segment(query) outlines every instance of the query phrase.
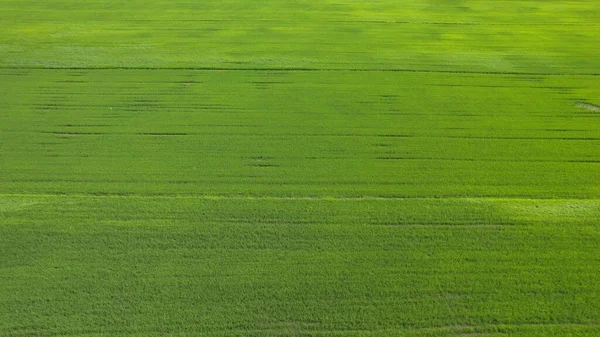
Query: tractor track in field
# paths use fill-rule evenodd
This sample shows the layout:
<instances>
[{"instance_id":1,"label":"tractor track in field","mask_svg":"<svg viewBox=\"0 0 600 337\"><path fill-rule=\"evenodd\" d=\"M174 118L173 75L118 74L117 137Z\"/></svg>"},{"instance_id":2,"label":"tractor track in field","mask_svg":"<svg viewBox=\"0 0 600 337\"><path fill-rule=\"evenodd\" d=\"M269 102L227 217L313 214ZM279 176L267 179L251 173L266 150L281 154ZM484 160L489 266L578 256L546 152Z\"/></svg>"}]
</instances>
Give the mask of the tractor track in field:
<instances>
[{"instance_id":1,"label":"tractor track in field","mask_svg":"<svg viewBox=\"0 0 600 337\"><path fill-rule=\"evenodd\" d=\"M308 24L321 24L324 22L330 23L353 24L395 24L434 25L482 26L511 26L532 27L563 26L569 27L576 26L597 26L597 24L584 23L578 22L557 22L553 21L541 22L502 22L468 21L443 21L421 20L374 20L349 19L345 20L304 20L303 23ZM174 19L128 18L125 22L138 23L166 23L180 22L184 23L193 22L221 23L225 22L242 23L254 23L258 22L265 23L288 23L289 21L283 19L269 18L244 18L243 20L228 18L215 18L211 19L201 18L182 18ZM22 18L18 18L22 22L35 22L39 19ZM104 22L101 20L90 20L87 22ZM174 30L180 27L175 27Z\"/></svg>"},{"instance_id":2,"label":"tractor track in field","mask_svg":"<svg viewBox=\"0 0 600 337\"><path fill-rule=\"evenodd\" d=\"M540 201L600 201L600 198L579 198L526 197L520 196L516 197L508 196L480 197L429 197L407 196L254 196L232 195L193 195L163 194L129 194L107 193L75 193L71 194L63 193L34 193L30 194L24 193L0 193L0 197L7 197L56 198L60 197L71 198L114 198L155 199L191 199L214 200L285 200L293 201L298 200L331 201L356 201L397 200L427 200L440 201L444 200L453 201L512 201L517 200Z\"/></svg>"},{"instance_id":3,"label":"tractor track in field","mask_svg":"<svg viewBox=\"0 0 600 337\"><path fill-rule=\"evenodd\" d=\"M306 137L363 137L386 138L415 138L444 139L465 139L488 140L545 140L568 141L600 141L600 137L554 137L496 136L458 135L429 135L407 134L363 134L341 133L334 134L320 133L310 134L312 133L245 133L207 132L95 132L73 131L31 131L25 132L18 130L0 130L0 131L14 133L35 133L48 134L60 136L95 136L118 135L157 136L177 136L181 137L188 136L243 136L266 137L281 137L285 136ZM596 160L586 161L589 162L595 162Z\"/></svg>"},{"instance_id":4,"label":"tractor track in field","mask_svg":"<svg viewBox=\"0 0 600 337\"><path fill-rule=\"evenodd\" d=\"M600 329L600 324L596 323L566 323L502 323L492 324L484 323L475 325L471 324L442 325L422 326L407 326L394 328L376 329L360 329L356 328L340 329L318 329L320 330L307 329L311 334L317 336L340 335L349 334L354 337L357 333L378 333L383 335L396 334L400 334L408 332L429 333L447 332L460 333L464 336L476 336L490 332L495 332L502 329L508 329L531 328L535 329L544 328L557 328L555 327ZM54 335L59 336L79 336L83 333L89 336L101 336L108 332L115 335L124 333L151 334L163 331L145 328L119 329L107 329L98 330L90 329L82 329L75 331L71 331L65 330ZM276 328L259 328L245 329L235 328L237 329L217 330L213 330L219 337L224 334L243 335L254 335L275 334L281 331ZM169 333L175 332L170 330Z\"/></svg>"},{"instance_id":5,"label":"tractor track in field","mask_svg":"<svg viewBox=\"0 0 600 337\"><path fill-rule=\"evenodd\" d=\"M600 76L600 73L560 73L538 72L524 72L478 71L450 70L421 69L379 68L321 68L299 67L282 67L278 68L260 67L241 67L237 68L229 67L131 67L117 66L95 67L38 67L34 66L30 67L24 66L2 66L0 70L43 70L66 71L72 70L81 71L127 70L136 71L136 70L159 71L246 71L287 72L387 72L410 73L440 73L455 74L478 75L496 75L505 76L505 75L518 76Z\"/></svg>"},{"instance_id":6,"label":"tractor track in field","mask_svg":"<svg viewBox=\"0 0 600 337\"><path fill-rule=\"evenodd\" d=\"M600 163L600 160L553 160L537 159L539 160L531 159L486 159L464 158L444 158L422 157L412 157L390 156L380 156L375 158L378 160L389 160L394 161L411 160L436 161L444 161L475 162L490 162L513 163L583 163L587 164L594 163Z\"/></svg>"}]
</instances>

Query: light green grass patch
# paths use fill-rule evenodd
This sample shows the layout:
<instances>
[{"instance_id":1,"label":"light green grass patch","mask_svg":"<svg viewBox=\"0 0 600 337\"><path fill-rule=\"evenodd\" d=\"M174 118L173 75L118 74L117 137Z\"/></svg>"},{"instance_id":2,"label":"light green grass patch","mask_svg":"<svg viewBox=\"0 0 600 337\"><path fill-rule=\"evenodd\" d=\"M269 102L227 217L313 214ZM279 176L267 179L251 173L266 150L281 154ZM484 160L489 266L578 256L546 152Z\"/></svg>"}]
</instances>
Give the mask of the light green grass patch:
<instances>
[{"instance_id":1,"label":"light green grass patch","mask_svg":"<svg viewBox=\"0 0 600 337\"><path fill-rule=\"evenodd\" d=\"M499 200L494 202L495 205L504 216L519 221L533 221L537 223L578 223L583 222L599 224L600 214L600 200L580 200L571 199L567 200Z\"/></svg>"},{"instance_id":2,"label":"light green grass patch","mask_svg":"<svg viewBox=\"0 0 600 337\"><path fill-rule=\"evenodd\" d=\"M47 199L41 198L22 197L6 196L0 196L0 213L17 212L28 208L37 205L43 204Z\"/></svg>"}]
</instances>

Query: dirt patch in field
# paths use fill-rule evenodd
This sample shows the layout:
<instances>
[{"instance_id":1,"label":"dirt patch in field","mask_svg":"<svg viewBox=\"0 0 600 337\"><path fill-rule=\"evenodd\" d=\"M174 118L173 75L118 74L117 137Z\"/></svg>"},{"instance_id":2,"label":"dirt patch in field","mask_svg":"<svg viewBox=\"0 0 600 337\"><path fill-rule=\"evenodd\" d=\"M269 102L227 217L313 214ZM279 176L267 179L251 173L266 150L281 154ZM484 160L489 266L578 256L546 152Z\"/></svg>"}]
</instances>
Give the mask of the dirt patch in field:
<instances>
[{"instance_id":1,"label":"dirt patch in field","mask_svg":"<svg viewBox=\"0 0 600 337\"><path fill-rule=\"evenodd\" d=\"M580 103L576 104L577 107L588 110L594 112L600 112L600 106L592 105L594 104L584 103Z\"/></svg>"}]
</instances>

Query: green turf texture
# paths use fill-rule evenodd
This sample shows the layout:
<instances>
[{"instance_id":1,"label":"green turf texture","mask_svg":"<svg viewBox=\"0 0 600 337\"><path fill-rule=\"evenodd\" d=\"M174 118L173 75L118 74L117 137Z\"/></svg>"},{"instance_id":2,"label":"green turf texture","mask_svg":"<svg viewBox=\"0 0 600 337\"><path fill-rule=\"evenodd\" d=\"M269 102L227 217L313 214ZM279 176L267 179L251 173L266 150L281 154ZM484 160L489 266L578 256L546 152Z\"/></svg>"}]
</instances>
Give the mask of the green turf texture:
<instances>
[{"instance_id":1,"label":"green turf texture","mask_svg":"<svg viewBox=\"0 0 600 337\"><path fill-rule=\"evenodd\" d=\"M600 57L600 4L595 1L280 1L36 1L0 1L0 336L600 336Z\"/></svg>"}]
</instances>

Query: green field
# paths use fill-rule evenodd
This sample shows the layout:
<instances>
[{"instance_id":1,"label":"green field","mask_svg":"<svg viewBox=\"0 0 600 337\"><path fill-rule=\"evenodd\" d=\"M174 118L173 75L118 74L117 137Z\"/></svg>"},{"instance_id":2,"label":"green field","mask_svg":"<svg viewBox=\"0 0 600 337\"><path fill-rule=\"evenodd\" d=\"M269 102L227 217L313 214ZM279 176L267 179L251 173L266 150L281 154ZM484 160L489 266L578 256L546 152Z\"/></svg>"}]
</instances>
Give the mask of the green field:
<instances>
[{"instance_id":1,"label":"green field","mask_svg":"<svg viewBox=\"0 0 600 337\"><path fill-rule=\"evenodd\" d=\"M514 336L600 336L600 22L600 3L592 0L567 1L331 0L84 1L48 0L36 2L4 0L0 3L0 336Z\"/></svg>"}]
</instances>

